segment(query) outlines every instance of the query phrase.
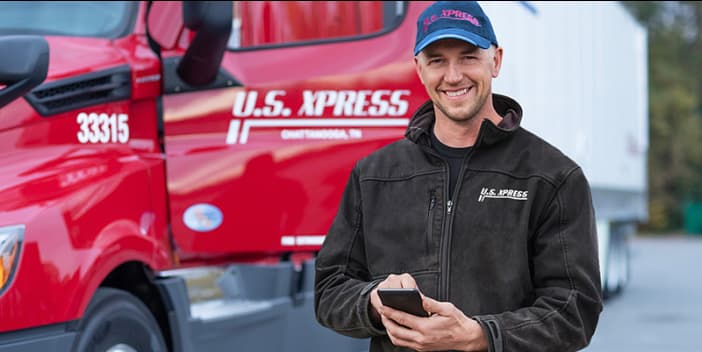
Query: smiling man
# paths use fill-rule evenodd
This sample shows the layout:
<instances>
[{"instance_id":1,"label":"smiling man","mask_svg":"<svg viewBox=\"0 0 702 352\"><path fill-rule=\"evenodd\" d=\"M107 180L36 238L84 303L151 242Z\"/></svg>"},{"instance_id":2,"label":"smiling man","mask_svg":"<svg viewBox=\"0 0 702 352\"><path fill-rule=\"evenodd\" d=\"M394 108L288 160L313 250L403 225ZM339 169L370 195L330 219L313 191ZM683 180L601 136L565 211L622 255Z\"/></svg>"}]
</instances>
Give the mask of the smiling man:
<instances>
[{"instance_id":1,"label":"smiling man","mask_svg":"<svg viewBox=\"0 0 702 352\"><path fill-rule=\"evenodd\" d=\"M602 307L594 216L589 185L579 166L552 146L520 126L523 111L515 100L492 92L492 80L498 77L503 57L489 19L476 2L438 2L427 8L417 20L417 37L414 51L416 71L431 98L414 113L403 140L392 144L359 161L352 172L336 218L317 257L315 285L315 308L319 323L347 336L371 337L370 351L430 351L451 350L474 351L575 351L587 345L593 335ZM379 288L418 288L422 293L422 304L429 317L419 317L383 305L377 293Z\"/></svg>"}]
</instances>

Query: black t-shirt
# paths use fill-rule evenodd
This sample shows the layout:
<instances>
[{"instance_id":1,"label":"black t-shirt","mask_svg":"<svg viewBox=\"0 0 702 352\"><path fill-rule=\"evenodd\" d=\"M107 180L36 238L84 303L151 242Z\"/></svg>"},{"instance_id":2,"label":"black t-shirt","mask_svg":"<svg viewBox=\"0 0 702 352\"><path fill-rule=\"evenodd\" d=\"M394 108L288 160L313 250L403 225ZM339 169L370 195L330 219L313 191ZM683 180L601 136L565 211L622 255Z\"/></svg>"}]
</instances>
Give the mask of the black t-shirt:
<instances>
[{"instance_id":1,"label":"black t-shirt","mask_svg":"<svg viewBox=\"0 0 702 352\"><path fill-rule=\"evenodd\" d=\"M432 128L430 133L431 137L431 143L432 147L444 160L448 162L449 168L449 199L452 199L453 192L460 170L464 158L473 147L456 148L447 146L439 141L435 135Z\"/></svg>"}]
</instances>

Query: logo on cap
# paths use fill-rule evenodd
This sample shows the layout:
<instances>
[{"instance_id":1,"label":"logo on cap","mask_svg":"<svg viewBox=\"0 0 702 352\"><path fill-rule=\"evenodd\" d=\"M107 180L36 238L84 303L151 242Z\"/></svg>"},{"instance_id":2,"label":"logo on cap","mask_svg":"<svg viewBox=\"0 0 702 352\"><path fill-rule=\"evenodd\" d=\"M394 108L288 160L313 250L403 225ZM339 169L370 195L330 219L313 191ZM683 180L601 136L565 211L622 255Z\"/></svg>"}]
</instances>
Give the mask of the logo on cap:
<instances>
[{"instance_id":1,"label":"logo on cap","mask_svg":"<svg viewBox=\"0 0 702 352\"><path fill-rule=\"evenodd\" d=\"M423 24L423 31L427 32L429 26L433 23L440 19L460 20L469 22L475 26L479 27L481 26L478 20L469 13L463 11L452 9L445 9L441 11L441 15L433 15L424 19Z\"/></svg>"}]
</instances>

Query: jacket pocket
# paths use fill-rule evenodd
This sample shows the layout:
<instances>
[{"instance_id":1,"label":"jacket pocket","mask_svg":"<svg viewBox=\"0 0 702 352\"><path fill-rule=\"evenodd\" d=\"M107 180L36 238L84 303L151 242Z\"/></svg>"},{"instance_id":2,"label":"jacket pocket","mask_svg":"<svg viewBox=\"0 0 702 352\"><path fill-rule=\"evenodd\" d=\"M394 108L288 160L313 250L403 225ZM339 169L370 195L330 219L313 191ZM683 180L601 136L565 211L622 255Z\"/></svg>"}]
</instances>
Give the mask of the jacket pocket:
<instances>
[{"instance_id":1,"label":"jacket pocket","mask_svg":"<svg viewBox=\"0 0 702 352\"><path fill-rule=\"evenodd\" d=\"M434 211L437 202L435 192L431 190L430 195L430 199L428 209L427 219L425 232L426 250L428 255L432 253L431 248L433 237L433 225Z\"/></svg>"}]
</instances>

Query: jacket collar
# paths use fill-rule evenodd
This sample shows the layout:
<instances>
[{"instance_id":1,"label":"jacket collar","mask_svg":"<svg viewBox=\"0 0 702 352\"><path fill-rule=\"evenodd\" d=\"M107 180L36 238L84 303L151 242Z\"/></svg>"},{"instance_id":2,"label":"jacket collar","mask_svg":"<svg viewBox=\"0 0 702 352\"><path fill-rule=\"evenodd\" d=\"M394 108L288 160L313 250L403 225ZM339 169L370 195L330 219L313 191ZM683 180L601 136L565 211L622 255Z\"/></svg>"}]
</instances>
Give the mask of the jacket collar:
<instances>
[{"instance_id":1,"label":"jacket collar","mask_svg":"<svg viewBox=\"0 0 702 352\"><path fill-rule=\"evenodd\" d=\"M520 127L520 123L522 118L522 108L516 101L506 96L498 94L492 94L493 104L496 110L504 119L497 125L493 124L490 120L484 119L481 125L478 139L474 147L486 146L494 144L509 136ZM405 137L415 143L420 144L429 145L429 133L434 123L435 118L433 102L430 100L420 106L411 118L405 134Z\"/></svg>"}]
</instances>

